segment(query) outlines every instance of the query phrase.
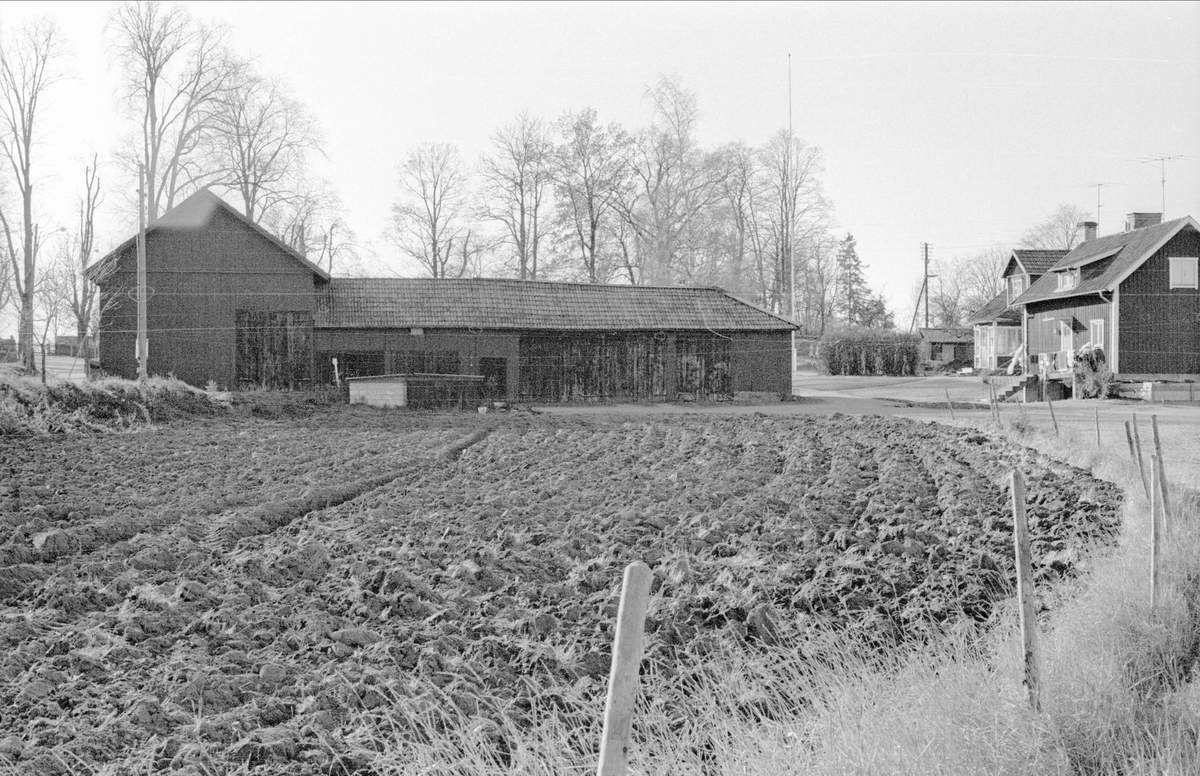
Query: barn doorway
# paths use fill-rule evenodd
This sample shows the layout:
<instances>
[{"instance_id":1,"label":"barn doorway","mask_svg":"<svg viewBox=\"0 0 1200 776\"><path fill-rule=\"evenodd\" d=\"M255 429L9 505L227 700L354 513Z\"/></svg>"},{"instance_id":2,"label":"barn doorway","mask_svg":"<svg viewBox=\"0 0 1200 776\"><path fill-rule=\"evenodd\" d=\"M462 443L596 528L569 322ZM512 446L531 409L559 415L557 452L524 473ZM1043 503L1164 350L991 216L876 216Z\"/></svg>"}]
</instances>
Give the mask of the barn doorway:
<instances>
[{"instance_id":1,"label":"barn doorway","mask_svg":"<svg viewBox=\"0 0 1200 776\"><path fill-rule=\"evenodd\" d=\"M301 311L254 311L240 310L236 316L236 365L239 388L252 388L257 387L294 390L308 387L312 384L313 364L313 313Z\"/></svg>"},{"instance_id":2,"label":"barn doorway","mask_svg":"<svg viewBox=\"0 0 1200 776\"><path fill-rule=\"evenodd\" d=\"M507 359L502 357L479 357L479 370L483 378L482 398L486 401L506 401L508 396L507 387Z\"/></svg>"}]
</instances>

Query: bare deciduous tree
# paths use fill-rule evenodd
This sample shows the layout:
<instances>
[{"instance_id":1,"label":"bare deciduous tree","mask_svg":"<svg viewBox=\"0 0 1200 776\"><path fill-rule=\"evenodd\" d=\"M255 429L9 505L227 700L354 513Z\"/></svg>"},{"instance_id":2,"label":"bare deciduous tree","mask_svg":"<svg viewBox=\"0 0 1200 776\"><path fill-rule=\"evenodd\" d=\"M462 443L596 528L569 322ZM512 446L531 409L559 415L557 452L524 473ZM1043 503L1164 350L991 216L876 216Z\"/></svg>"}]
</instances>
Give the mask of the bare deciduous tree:
<instances>
[{"instance_id":1,"label":"bare deciduous tree","mask_svg":"<svg viewBox=\"0 0 1200 776\"><path fill-rule=\"evenodd\" d=\"M246 70L230 87L221 99L214 123L214 138L221 168L225 171L222 183L236 192L242 201L244 213L252 221L262 220L274 208L288 203L298 197L307 152L320 149L320 139L315 124L302 105L290 95L280 82Z\"/></svg>"},{"instance_id":2,"label":"bare deciduous tree","mask_svg":"<svg viewBox=\"0 0 1200 776\"><path fill-rule=\"evenodd\" d=\"M783 129L769 140L762 153L767 192L770 204L766 217L769 229L774 268L770 300L772 309L791 312L791 298L799 299L800 294L796 286L803 281L803 270L797 267L797 250L809 233L824 227L829 208L822 194L819 177L821 170L821 152Z\"/></svg>"},{"instance_id":3,"label":"bare deciduous tree","mask_svg":"<svg viewBox=\"0 0 1200 776\"><path fill-rule=\"evenodd\" d=\"M564 235L572 253L577 253L585 280L592 283L609 282L620 263L617 250L607 244L606 235L616 220L615 209L628 172L630 138L618 124L600 125L595 111L589 108L575 114L565 113L555 125L563 141L556 147L553 170L557 208L556 221L558 230Z\"/></svg>"},{"instance_id":4,"label":"bare deciduous tree","mask_svg":"<svg viewBox=\"0 0 1200 776\"><path fill-rule=\"evenodd\" d=\"M401 200L393 205L392 225L385 238L415 260L434 278L462 277L469 267L458 253L464 246L455 244L468 231L463 222L467 191L467 178L458 151L453 145L427 143L413 148L400 171Z\"/></svg>"},{"instance_id":5,"label":"bare deciduous tree","mask_svg":"<svg viewBox=\"0 0 1200 776\"><path fill-rule=\"evenodd\" d=\"M52 22L43 18L20 27L0 48L0 152L10 168L21 203L21 219L15 231L0 202L0 229L4 231L5 249L9 258L11 281L20 303L18 339L22 362L27 370L37 371L33 352L35 290L38 282L37 269L38 237L33 218L33 152L36 140L35 125L41 101L47 89L63 77L57 66L62 53L59 32Z\"/></svg>"},{"instance_id":6,"label":"bare deciduous tree","mask_svg":"<svg viewBox=\"0 0 1200 776\"><path fill-rule=\"evenodd\" d=\"M1061 204L1049 218L1027 230L1020 239L1020 246L1029 249L1054 249L1071 250L1080 242L1081 234L1080 223L1088 219L1091 215L1081 208L1070 204Z\"/></svg>"},{"instance_id":7,"label":"bare deciduous tree","mask_svg":"<svg viewBox=\"0 0 1200 776\"><path fill-rule=\"evenodd\" d=\"M679 265L694 258L700 217L717 199L720 167L699 148L696 133L699 111L696 95L684 88L678 80L663 76L645 94L654 107L655 117L651 127L636 137L631 168L635 184L623 199L620 207L622 215L637 234L642 270L641 282L670 283L689 272Z\"/></svg>"},{"instance_id":8,"label":"bare deciduous tree","mask_svg":"<svg viewBox=\"0 0 1200 776\"><path fill-rule=\"evenodd\" d=\"M724 282L731 291L762 302L768 296L763 273L759 272L764 244L761 221L764 193L760 155L756 150L741 141L721 146L714 155L716 163L722 165L717 234L722 243L726 261Z\"/></svg>"},{"instance_id":9,"label":"bare deciduous tree","mask_svg":"<svg viewBox=\"0 0 1200 776\"><path fill-rule=\"evenodd\" d=\"M547 227L543 212L550 185L551 146L544 123L522 111L513 122L498 129L492 134L493 155L484 158L480 166L483 182L483 218L504 224L505 242L512 250L518 277L522 279L537 279L539 271L539 248Z\"/></svg>"},{"instance_id":10,"label":"bare deciduous tree","mask_svg":"<svg viewBox=\"0 0 1200 776\"><path fill-rule=\"evenodd\" d=\"M124 69L124 96L130 111L140 124L140 133L120 157L132 174L139 163L144 165L147 182L147 214L151 222L180 198L203 186L223 179L227 173L216 161L213 146L222 104L243 67L228 55L224 42L224 29L195 22L184 7L147 0L117 4L108 24L115 34L114 55Z\"/></svg>"},{"instance_id":11,"label":"bare deciduous tree","mask_svg":"<svg viewBox=\"0 0 1200 776\"><path fill-rule=\"evenodd\" d=\"M934 262L931 267L935 279L931 280L929 291L930 299L930 312L936 325L944 327L959 327L1003 289L1001 274L1011 252L998 244L976 254L957 257L950 260Z\"/></svg>"},{"instance_id":12,"label":"bare deciduous tree","mask_svg":"<svg viewBox=\"0 0 1200 776\"><path fill-rule=\"evenodd\" d=\"M79 343L79 355L84 361L85 376L91 377L90 359L90 337L93 323L101 313L96 304L97 295L95 288L85 274L89 267L94 247L96 209L101 199L97 157L94 153L91 166L84 169L84 189L78 204L78 222L75 233L64 243L60 272L62 276L59 282L69 310L74 315Z\"/></svg>"}]
</instances>

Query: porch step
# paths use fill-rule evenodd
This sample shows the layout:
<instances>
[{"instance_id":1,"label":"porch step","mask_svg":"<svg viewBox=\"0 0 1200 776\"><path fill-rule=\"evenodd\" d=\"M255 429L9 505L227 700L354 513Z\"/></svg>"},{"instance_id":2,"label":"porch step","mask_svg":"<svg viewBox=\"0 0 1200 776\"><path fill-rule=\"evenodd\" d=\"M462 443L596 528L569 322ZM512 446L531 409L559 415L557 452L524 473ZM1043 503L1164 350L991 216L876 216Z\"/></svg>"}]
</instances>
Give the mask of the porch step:
<instances>
[{"instance_id":1,"label":"porch step","mask_svg":"<svg viewBox=\"0 0 1200 776\"><path fill-rule=\"evenodd\" d=\"M1018 376L995 376L982 378L985 384L994 386L998 401L1006 401L1021 392L1028 386L1038 381L1038 375L1020 375Z\"/></svg>"}]
</instances>

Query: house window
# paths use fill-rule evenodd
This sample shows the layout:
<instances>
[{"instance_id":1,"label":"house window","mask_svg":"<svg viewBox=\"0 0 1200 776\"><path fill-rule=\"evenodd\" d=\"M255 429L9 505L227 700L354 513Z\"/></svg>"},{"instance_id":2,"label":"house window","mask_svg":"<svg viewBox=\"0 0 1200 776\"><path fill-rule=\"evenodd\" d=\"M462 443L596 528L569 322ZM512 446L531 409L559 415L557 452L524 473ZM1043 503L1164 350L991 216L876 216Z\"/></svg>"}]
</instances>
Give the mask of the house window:
<instances>
[{"instance_id":1,"label":"house window","mask_svg":"<svg viewBox=\"0 0 1200 776\"><path fill-rule=\"evenodd\" d=\"M1093 348L1103 350L1105 347L1105 319L1094 319L1090 321L1090 342Z\"/></svg>"},{"instance_id":2,"label":"house window","mask_svg":"<svg viewBox=\"0 0 1200 776\"><path fill-rule=\"evenodd\" d=\"M1176 288L1195 289L1200 288L1200 272L1198 272L1198 265L1200 261L1197 257L1169 257L1169 286L1172 290Z\"/></svg>"},{"instance_id":3,"label":"house window","mask_svg":"<svg viewBox=\"0 0 1200 776\"><path fill-rule=\"evenodd\" d=\"M1058 283L1057 290L1067 290L1076 287L1078 275L1076 270L1070 270L1058 273L1057 278Z\"/></svg>"},{"instance_id":4,"label":"house window","mask_svg":"<svg viewBox=\"0 0 1200 776\"><path fill-rule=\"evenodd\" d=\"M1010 278L1009 298L1008 300L1009 304L1014 303L1012 302L1024 292L1024 276L1015 276Z\"/></svg>"}]
</instances>

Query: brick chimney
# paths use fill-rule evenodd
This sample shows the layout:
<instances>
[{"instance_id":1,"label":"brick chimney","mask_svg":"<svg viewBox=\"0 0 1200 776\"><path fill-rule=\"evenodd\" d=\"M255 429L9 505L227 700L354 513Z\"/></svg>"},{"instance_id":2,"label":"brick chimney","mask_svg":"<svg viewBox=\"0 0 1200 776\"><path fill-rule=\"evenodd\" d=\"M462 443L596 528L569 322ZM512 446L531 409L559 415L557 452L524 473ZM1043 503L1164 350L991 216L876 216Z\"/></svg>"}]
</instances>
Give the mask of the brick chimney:
<instances>
[{"instance_id":1,"label":"brick chimney","mask_svg":"<svg viewBox=\"0 0 1200 776\"><path fill-rule=\"evenodd\" d=\"M1097 236L1098 222L1092 221L1079 222L1078 226L1084 227L1084 235L1083 242L1088 242L1094 240Z\"/></svg>"},{"instance_id":2,"label":"brick chimney","mask_svg":"<svg viewBox=\"0 0 1200 776\"><path fill-rule=\"evenodd\" d=\"M1125 231L1130 231L1146 227L1158 225L1162 223L1162 213L1154 212L1135 212L1127 214L1125 225Z\"/></svg>"}]
</instances>

